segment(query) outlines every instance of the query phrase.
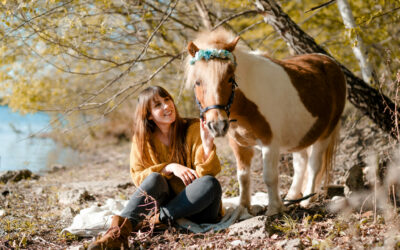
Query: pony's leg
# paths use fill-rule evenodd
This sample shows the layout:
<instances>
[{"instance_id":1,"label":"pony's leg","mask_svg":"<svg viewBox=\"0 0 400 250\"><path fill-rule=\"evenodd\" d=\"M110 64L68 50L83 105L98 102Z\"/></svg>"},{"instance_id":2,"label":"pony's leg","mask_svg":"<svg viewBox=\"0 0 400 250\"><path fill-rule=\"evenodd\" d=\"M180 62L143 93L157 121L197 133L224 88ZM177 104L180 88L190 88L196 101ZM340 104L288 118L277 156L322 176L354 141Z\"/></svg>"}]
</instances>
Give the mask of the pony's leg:
<instances>
[{"instance_id":1,"label":"pony's leg","mask_svg":"<svg viewBox=\"0 0 400 250\"><path fill-rule=\"evenodd\" d=\"M253 147L247 147L241 146L233 139L229 136L229 143L234 153L236 159L237 165L237 178L239 183L240 197L240 206L244 207L250 211L251 193L250 194L251 188L250 189L251 180L250 176L251 162L252 158L254 154Z\"/></svg>"},{"instance_id":2,"label":"pony's leg","mask_svg":"<svg viewBox=\"0 0 400 250\"><path fill-rule=\"evenodd\" d=\"M302 197L302 192L303 182L305 177L304 175L307 167L308 157L307 150L301 150L303 151L295 152L293 154L293 167L294 171L293 180L290 188L286 196L286 199L290 200L291 199L298 199Z\"/></svg>"},{"instance_id":3,"label":"pony's leg","mask_svg":"<svg viewBox=\"0 0 400 250\"><path fill-rule=\"evenodd\" d=\"M317 177L319 173L322 169L323 159L323 155L326 150L328 146L330 141L330 137L326 138L328 139L318 141L311 146L311 151L309 155L309 159L307 167L307 182L305 186L305 189L302 196L306 196L315 192L316 182ZM305 200L300 203L301 206L307 207L313 199L309 198L310 199Z\"/></svg>"},{"instance_id":4,"label":"pony's leg","mask_svg":"<svg viewBox=\"0 0 400 250\"><path fill-rule=\"evenodd\" d=\"M269 199L268 208L266 215L270 216L271 215L277 214L283 211L283 204L279 194L278 181L278 173L279 151L279 147L275 145L271 145L267 147L262 147L263 169L263 178L268 190L268 195Z\"/></svg>"}]
</instances>

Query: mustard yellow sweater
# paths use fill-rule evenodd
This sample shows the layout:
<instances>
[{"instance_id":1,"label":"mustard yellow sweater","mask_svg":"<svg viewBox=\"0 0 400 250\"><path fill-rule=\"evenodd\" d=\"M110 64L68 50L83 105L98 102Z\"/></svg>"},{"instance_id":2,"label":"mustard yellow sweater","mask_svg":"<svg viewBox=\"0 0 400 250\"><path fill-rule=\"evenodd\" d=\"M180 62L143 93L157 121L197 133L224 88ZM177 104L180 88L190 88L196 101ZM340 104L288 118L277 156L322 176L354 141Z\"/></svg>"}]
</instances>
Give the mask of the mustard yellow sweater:
<instances>
[{"instance_id":1,"label":"mustard yellow sweater","mask_svg":"<svg viewBox=\"0 0 400 250\"><path fill-rule=\"evenodd\" d=\"M200 133L200 124L198 120L189 126L187 130L186 141L188 148L186 153L187 157L187 167L194 169L200 177L207 175L215 176L220 172L221 168L219 160L216 154L215 145L208 158L205 162L203 158L204 153ZM133 139L131 150L130 159L130 170L133 181L138 188L144 179L153 172L160 172L165 166L169 164L168 160L170 155L170 151L169 147L165 145L154 136L151 139L154 146L155 153L148 142L147 152L145 152L151 161L151 165L145 165L141 163L138 147ZM185 186L181 179L173 175L166 176L175 194L181 193Z\"/></svg>"}]
</instances>

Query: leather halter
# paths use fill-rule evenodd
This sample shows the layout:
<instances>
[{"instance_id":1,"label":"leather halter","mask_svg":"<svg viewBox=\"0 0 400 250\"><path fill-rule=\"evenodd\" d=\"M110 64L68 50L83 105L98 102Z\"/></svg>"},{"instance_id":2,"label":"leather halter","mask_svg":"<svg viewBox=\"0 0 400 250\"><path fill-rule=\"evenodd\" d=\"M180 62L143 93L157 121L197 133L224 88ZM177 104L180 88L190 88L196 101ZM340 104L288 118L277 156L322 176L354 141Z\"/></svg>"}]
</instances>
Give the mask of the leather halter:
<instances>
[{"instance_id":1,"label":"leather halter","mask_svg":"<svg viewBox=\"0 0 400 250\"><path fill-rule=\"evenodd\" d=\"M203 120L204 120L204 113L211 109L221 109L225 111L229 119L230 113L230 108L233 102L235 94L235 90L238 85L233 77L230 81L232 84L232 89L231 94L229 98L228 103L225 105L215 104L217 105L211 105L204 108L203 109L196 95L195 93L195 99L200 111L200 119ZM235 121L237 120L230 120L230 122Z\"/></svg>"}]
</instances>

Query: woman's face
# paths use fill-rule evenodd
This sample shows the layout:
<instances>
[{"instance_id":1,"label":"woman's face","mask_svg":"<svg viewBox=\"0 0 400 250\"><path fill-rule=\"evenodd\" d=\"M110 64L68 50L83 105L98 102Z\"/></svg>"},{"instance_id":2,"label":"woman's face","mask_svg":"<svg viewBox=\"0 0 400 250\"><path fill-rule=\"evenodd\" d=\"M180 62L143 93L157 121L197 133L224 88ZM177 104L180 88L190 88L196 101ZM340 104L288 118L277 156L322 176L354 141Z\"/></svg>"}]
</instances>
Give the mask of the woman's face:
<instances>
[{"instance_id":1,"label":"woman's face","mask_svg":"<svg viewBox=\"0 0 400 250\"><path fill-rule=\"evenodd\" d=\"M151 100L150 107L150 114L151 112L149 119L154 121L157 126L164 125L169 125L173 123L175 121L176 117L175 107L172 99L168 97L163 98L158 95L157 95Z\"/></svg>"}]
</instances>

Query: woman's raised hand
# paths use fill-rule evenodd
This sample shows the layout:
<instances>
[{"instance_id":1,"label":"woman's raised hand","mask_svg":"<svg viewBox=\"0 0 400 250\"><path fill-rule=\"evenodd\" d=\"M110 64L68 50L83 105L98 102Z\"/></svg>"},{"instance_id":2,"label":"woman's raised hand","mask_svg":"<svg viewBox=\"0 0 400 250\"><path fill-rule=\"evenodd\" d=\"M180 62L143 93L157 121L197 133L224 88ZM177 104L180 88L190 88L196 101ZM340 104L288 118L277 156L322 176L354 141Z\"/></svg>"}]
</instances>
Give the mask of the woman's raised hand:
<instances>
[{"instance_id":1,"label":"woman's raised hand","mask_svg":"<svg viewBox=\"0 0 400 250\"><path fill-rule=\"evenodd\" d=\"M194 170L179 164L175 163L170 163L172 164L169 164L161 171L167 174L169 174L171 173L180 178L186 186L193 182L195 179L199 178L199 177L196 171Z\"/></svg>"},{"instance_id":2,"label":"woman's raised hand","mask_svg":"<svg viewBox=\"0 0 400 250\"><path fill-rule=\"evenodd\" d=\"M206 121L202 119L200 119L200 133L202 141L202 143L204 151L204 160L208 159L209 154L212 150L214 146L214 138L211 134L206 126Z\"/></svg>"}]
</instances>

